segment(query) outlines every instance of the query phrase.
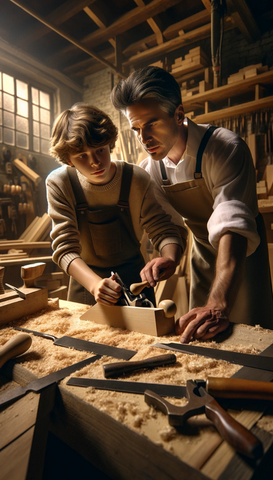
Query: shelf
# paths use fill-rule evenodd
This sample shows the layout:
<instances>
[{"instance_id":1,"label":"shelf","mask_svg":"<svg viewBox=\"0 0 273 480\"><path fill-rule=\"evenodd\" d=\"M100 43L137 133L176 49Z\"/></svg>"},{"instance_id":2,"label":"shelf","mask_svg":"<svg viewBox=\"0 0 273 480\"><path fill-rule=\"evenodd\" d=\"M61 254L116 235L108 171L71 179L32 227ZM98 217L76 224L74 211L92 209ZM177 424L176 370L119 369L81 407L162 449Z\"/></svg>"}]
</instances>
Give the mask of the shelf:
<instances>
[{"instance_id":1,"label":"shelf","mask_svg":"<svg viewBox=\"0 0 273 480\"><path fill-rule=\"evenodd\" d=\"M268 108L273 106L273 96L258 98L262 95L260 90L264 87L273 85L273 70L270 71L251 77L247 79L229 84L194 95L189 98L182 99L184 107L185 113L198 109L203 108L205 113L196 116L192 119L201 123L205 121L211 121L252 111L264 108ZM254 100L238 105L209 112L207 111L209 102L214 103L237 96L241 94L250 93L252 92L255 98Z\"/></svg>"}]
</instances>

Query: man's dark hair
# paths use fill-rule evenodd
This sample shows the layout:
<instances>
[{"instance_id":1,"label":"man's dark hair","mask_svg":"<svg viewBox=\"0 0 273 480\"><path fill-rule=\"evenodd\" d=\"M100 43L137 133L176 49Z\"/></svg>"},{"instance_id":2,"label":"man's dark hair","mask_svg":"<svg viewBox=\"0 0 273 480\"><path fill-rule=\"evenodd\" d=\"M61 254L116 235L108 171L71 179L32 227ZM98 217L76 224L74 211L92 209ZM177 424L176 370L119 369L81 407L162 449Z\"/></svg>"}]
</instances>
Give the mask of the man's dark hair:
<instances>
[{"instance_id":1,"label":"man's dark hair","mask_svg":"<svg viewBox=\"0 0 273 480\"><path fill-rule=\"evenodd\" d=\"M115 108L125 114L126 114L126 108L134 104L138 103L147 98L152 98L158 101L162 109L166 111L173 118L176 108L182 103L180 87L172 75L159 67L149 66L144 68L136 70L127 78L122 80L116 85L111 93L111 100Z\"/></svg>"}]
</instances>

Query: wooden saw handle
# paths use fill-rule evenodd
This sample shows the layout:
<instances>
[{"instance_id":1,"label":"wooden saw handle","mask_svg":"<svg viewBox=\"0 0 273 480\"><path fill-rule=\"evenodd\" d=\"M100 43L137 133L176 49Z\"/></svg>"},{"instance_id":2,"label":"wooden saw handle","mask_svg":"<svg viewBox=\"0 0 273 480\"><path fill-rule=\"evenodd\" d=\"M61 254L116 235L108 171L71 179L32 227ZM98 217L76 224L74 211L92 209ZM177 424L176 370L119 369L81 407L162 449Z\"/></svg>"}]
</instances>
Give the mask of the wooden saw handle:
<instances>
[{"instance_id":1,"label":"wooden saw handle","mask_svg":"<svg viewBox=\"0 0 273 480\"><path fill-rule=\"evenodd\" d=\"M273 400L273 383L269 382L257 381L240 379L236 378L228 378L208 377L206 381L206 388L207 392L214 397L221 398L237 398L242 399L246 398L262 400Z\"/></svg>"},{"instance_id":2,"label":"wooden saw handle","mask_svg":"<svg viewBox=\"0 0 273 480\"><path fill-rule=\"evenodd\" d=\"M22 333L17 335L6 342L4 346L0 348L0 368L10 359L19 355L23 353L29 349L31 345L32 341L32 340L31 336L25 333Z\"/></svg>"},{"instance_id":3,"label":"wooden saw handle","mask_svg":"<svg viewBox=\"0 0 273 480\"><path fill-rule=\"evenodd\" d=\"M110 378L119 376L138 370L145 368L149 368L149 369L176 363L176 356L173 354L164 354L158 356L152 357L139 361L121 362L117 362L103 365L104 372L105 378Z\"/></svg>"}]
</instances>

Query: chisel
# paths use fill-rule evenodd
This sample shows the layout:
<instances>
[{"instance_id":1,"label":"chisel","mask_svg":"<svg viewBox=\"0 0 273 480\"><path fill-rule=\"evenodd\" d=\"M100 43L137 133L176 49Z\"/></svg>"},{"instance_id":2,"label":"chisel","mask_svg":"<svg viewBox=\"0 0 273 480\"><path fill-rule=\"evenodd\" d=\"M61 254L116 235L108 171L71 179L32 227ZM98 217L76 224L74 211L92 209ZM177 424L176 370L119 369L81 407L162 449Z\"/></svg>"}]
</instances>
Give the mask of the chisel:
<instances>
[{"instance_id":1,"label":"chisel","mask_svg":"<svg viewBox=\"0 0 273 480\"><path fill-rule=\"evenodd\" d=\"M111 363L103 365L103 367L105 378L111 378L120 376L142 369L151 369L162 366L174 364L176 361L176 356L173 354L167 354L163 355L159 355L154 357L147 358L143 360L130 362L121 362Z\"/></svg>"}]
</instances>

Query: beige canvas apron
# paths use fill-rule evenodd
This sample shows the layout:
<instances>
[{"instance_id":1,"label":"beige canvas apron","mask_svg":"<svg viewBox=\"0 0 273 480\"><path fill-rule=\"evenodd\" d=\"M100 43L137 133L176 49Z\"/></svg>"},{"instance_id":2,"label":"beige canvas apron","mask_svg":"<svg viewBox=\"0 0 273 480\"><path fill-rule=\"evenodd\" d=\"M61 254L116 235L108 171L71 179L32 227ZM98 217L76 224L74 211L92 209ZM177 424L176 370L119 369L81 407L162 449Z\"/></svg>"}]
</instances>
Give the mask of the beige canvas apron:
<instances>
[{"instance_id":1,"label":"beige canvas apron","mask_svg":"<svg viewBox=\"0 0 273 480\"><path fill-rule=\"evenodd\" d=\"M201 142L197 153L195 179L188 181L167 186L167 179L163 161L161 167L164 185L162 187L171 205L178 211L193 234L193 242L191 256L191 277L190 300L190 308L206 305L211 286L215 276L215 268L217 252L208 241L207 223L213 211L213 200L202 177L201 170L202 155L210 136L215 128L211 127L206 132ZM246 259L244 279L238 293L236 300L229 317L232 322L254 325L258 324L265 328L273 329L273 311L271 282L266 235L263 219L260 213L256 219L257 229L261 239L260 244L254 253Z\"/></svg>"},{"instance_id":2,"label":"beige canvas apron","mask_svg":"<svg viewBox=\"0 0 273 480\"><path fill-rule=\"evenodd\" d=\"M145 263L140 251L140 243L135 234L132 223L129 207L129 196L133 169L132 165L124 163L119 200L117 205L110 206L97 210L93 210L88 207L83 190L78 179L76 169L72 167L68 168L69 176L77 203L75 207L76 211L82 249L81 257L94 272L103 278L107 278L111 276L111 270L117 272L123 281L128 287L133 283L141 281L139 274ZM81 303L93 305L96 303L94 297L81 285L72 277L70 277L68 300ZM154 292L152 288L142 290L144 294L154 303Z\"/></svg>"}]
</instances>

